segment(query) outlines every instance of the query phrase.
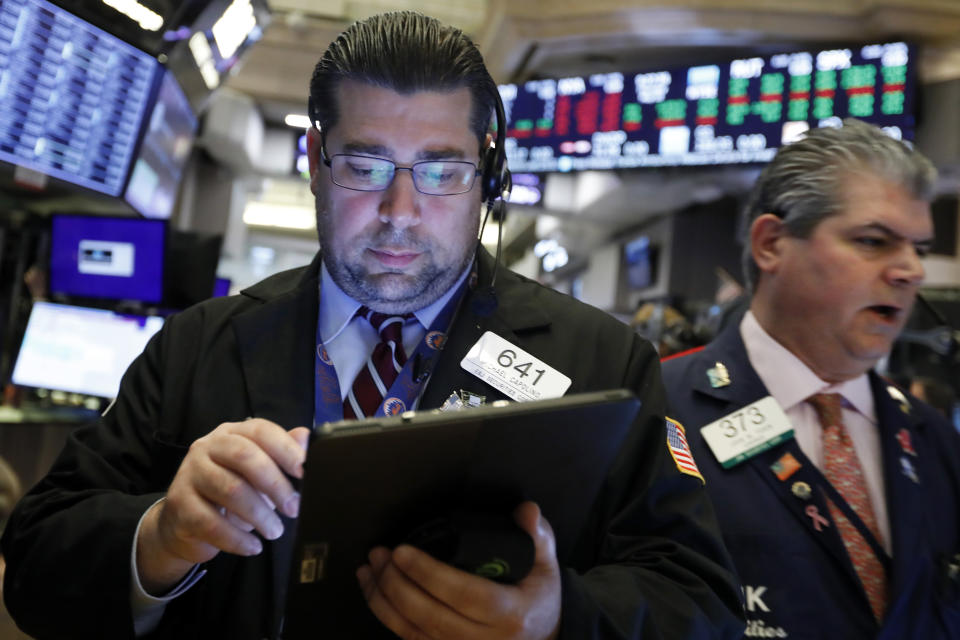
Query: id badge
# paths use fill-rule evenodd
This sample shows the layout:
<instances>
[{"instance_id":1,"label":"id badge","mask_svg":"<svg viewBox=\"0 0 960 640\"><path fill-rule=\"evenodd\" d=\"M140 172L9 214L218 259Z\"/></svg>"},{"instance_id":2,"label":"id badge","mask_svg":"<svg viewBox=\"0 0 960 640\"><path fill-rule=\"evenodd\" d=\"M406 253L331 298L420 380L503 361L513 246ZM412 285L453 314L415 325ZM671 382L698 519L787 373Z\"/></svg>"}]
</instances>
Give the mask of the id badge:
<instances>
[{"instance_id":1,"label":"id badge","mask_svg":"<svg viewBox=\"0 0 960 640\"><path fill-rule=\"evenodd\" d=\"M564 394L571 384L571 379L493 332L486 331L461 361L461 367L516 401L526 401L560 397Z\"/></svg>"},{"instance_id":2,"label":"id badge","mask_svg":"<svg viewBox=\"0 0 960 640\"><path fill-rule=\"evenodd\" d=\"M791 423L777 401L771 395L745 406L701 428L701 433L719 463L725 468L730 468L793 437L794 433Z\"/></svg>"}]
</instances>

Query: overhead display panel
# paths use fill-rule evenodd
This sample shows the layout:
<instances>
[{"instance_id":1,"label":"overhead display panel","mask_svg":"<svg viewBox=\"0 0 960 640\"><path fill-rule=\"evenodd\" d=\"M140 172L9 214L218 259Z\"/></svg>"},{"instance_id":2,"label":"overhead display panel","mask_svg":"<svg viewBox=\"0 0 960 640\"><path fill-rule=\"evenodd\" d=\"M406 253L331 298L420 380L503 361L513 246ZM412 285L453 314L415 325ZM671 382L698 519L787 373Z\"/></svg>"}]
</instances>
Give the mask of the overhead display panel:
<instances>
[{"instance_id":1,"label":"overhead display panel","mask_svg":"<svg viewBox=\"0 0 960 640\"><path fill-rule=\"evenodd\" d=\"M117 197L122 191L159 64L154 58L44 0L1 0L0 5L0 160L32 169L59 179Z\"/></svg>"},{"instance_id":2,"label":"overhead display panel","mask_svg":"<svg viewBox=\"0 0 960 640\"><path fill-rule=\"evenodd\" d=\"M169 218L172 214L184 168L193 144L198 122L186 96L171 72L165 70L139 149L124 196L125 200L137 211L147 218Z\"/></svg>"},{"instance_id":3,"label":"overhead display panel","mask_svg":"<svg viewBox=\"0 0 960 640\"><path fill-rule=\"evenodd\" d=\"M802 52L748 58L671 70L626 74L617 72L580 77L535 80L500 87L508 123L505 148L511 172L545 172L661 166L753 163L770 161L778 148L814 126L839 126L842 119L851 116L880 126L896 138L913 139L915 74L914 48L902 42L811 52Z\"/></svg>"}]
</instances>

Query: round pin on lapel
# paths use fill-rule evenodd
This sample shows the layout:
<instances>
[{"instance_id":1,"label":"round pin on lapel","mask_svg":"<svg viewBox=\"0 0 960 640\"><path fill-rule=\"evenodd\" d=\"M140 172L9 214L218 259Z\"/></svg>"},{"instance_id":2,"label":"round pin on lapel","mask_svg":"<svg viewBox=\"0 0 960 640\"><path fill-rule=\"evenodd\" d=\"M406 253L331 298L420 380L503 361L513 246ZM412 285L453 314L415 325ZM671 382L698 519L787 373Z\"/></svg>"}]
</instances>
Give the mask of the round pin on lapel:
<instances>
[{"instance_id":1,"label":"round pin on lapel","mask_svg":"<svg viewBox=\"0 0 960 640\"><path fill-rule=\"evenodd\" d=\"M793 495L800 499L805 500L809 499L812 494L811 486L807 482L798 481L791 486L791 491Z\"/></svg>"}]
</instances>

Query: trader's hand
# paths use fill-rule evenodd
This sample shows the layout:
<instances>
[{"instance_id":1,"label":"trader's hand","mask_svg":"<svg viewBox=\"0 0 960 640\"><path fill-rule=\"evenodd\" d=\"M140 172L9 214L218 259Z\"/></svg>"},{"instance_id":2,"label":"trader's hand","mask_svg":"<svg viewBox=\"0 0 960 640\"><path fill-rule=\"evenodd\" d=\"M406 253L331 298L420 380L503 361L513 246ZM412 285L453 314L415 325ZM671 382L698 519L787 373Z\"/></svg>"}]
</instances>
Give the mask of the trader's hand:
<instances>
[{"instance_id":1,"label":"trader's hand","mask_svg":"<svg viewBox=\"0 0 960 640\"><path fill-rule=\"evenodd\" d=\"M358 580L371 609L381 622L405 640L551 640L557 637L561 610L561 584L552 529L535 503L525 502L515 509L514 519L534 540L536 556L531 572L516 585L504 585L470 574L438 561L410 545L401 545L392 552L381 546L370 552L370 563L357 570Z\"/></svg>"},{"instance_id":2,"label":"trader's hand","mask_svg":"<svg viewBox=\"0 0 960 640\"><path fill-rule=\"evenodd\" d=\"M221 551L248 556L260 553L263 545L253 530L271 541L283 533L283 525L275 509L293 518L298 514L300 497L284 474L300 478L310 431L303 426L288 432L275 423L261 419L250 419L239 423L224 423L208 434L192 443L167 492L166 498L148 511L141 526L137 542L137 570L143 587L150 593L161 593L178 582L194 564L210 560Z\"/></svg>"}]
</instances>

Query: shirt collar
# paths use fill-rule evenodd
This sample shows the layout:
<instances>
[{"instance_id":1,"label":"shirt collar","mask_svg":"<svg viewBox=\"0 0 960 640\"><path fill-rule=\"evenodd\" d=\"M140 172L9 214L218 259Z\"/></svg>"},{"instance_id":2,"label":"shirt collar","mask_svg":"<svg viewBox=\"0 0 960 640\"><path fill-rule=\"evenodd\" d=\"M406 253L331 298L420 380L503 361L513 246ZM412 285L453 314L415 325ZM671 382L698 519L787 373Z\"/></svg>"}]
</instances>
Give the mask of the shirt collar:
<instances>
[{"instance_id":1,"label":"shirt collar","mask_svg":"<svg viewBox=\"0 0 960 640\"><path fill-rule=\"evenodd\" d=\"M362 305L342 290L329 273L325 263L321 263L319 318L321 338L326 345L332 342L355 316L357 311ZM456 292L472 269L472 261L465 268L455 283L437 300L423 308L413 312L422 327L430 327L438 315Z\"/></svg>"},{"instance_id":2,"label":"shirt collar","mask_svg":"<svg viewBox=\"0 0 960 640\"><path fill-rule=\"evenodd\" d=\"M834 385L821 379L800 359L766 332L751 311L747 311L740 325L740 331L750 363L770 393L785 411L803 402L812 395L818 393L838 393L842 395L848 408L855 410L871 422L876 424L876 415L867 374ZM782 375L785 370L790 375Z\"/></svg>"}]
</instances>

